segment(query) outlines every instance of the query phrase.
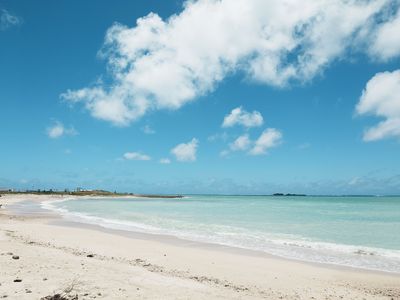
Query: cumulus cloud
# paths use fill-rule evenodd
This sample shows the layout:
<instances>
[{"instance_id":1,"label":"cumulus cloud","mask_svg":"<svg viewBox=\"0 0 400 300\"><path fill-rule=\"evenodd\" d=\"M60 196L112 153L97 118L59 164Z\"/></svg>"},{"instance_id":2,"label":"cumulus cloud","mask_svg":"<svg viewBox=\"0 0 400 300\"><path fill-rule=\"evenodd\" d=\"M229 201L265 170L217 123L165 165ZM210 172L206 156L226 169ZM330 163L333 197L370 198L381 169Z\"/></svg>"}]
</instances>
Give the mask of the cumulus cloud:
<instances>
[{"instance_id":1,"label":"cumulus cloud","mask_svg":"<svg viewBox=\"0 0 400 300\"><path fill-rule=\"evenodd\" d=\"M365 141L375 141L390 137L400 137L400 69L392 72L386 72L378 73L368 81L364 90L356 107L356 113L359 115L373 115L384 119L375 126L366 130L363 137Z\"/></svg>"},{"instance_id":2,"label":"cumulus cloud","mask_svg":"<svg viewBox=\"0 0 400 300\"><path fill-rule=\"evenodd\" d=\"M6 10L5 9L1 9L3 10L0 10L0 30L5 30L11 27L19 25L22 23L22 19L21 18L14 15L13 15Z\"/></svg>"},{"instance_id":3,"label":"cumulus cloud","mask_svg":"<svg viewBox=\"0 0 400 300\"><path fill-rule=\"evenodd\" d=\"M195 138L193 138L190 142L186 143L182 143L178 145L171 150L171 153L175 156L177 161L185 162L189 162L196 161L196 154L198 146L199 141Z\"/></svg>"},{"instance_id":4,"label":"cumulus cloud","mask_svg":"<svg viewBox=\"0 0 400 300\"><path fill-rule=\"evenodd\" d=\"M248 133L238 136L233 142L229 144L229 149L226 149L220 152L220 156L227 157L231 152L240 151L247 151L248 154L253 155L259 155L266 154L268 149L277 146L281 142L282 136L281 132L274 128L266 128L256 140L251 139ZM230 127L239 124L247 128L263 125L263 117L258 111L254 111L251 113L245 111L241 106L232 110L229 114L225 116L222 127Z\"/></svg>"},{"instance_id":5,"label":"cumulus cloud","mask_svg":"<svg viewBox=\"0 0 400 300\"><path fill-rule=\"evenodd\" d=\"M248 154L253 155L262 155L267 154L268 150L279 145L282 140L282 133L278 130L274 128L266 128L256 140L251 139L248 134L241 135L232 142L229 146L229 150L224 150L220 152L220 156L224 157L228 156L231 152L236 151L247 151Z\"/></svg>"},{"instance_id":6,"label":"cumulus cloud","mask_svg":"<svg viewBox=\"0 0 400 300\"><path fill-rule=\"evenodd\" d=\"M54 139L59 138L65 135L74 136L72 135L77 135L78 133L72 126L66 129L62 122L56 121L55 121L53 125L47 128L47 134L50 138Z\"/></svg>"},{"instance_id":7,"label":"cumulus cloud","mask_svg":"<svg viewBox=\"0 0 400 300\"><path fill-rule=\"evenodd\" d=\"M376 22L384 23L388 20L380 16L391 1L387 0L366 1L324 0L307 0L303 1L289 0L189 0L184 3L182 12L171 16L165 20L153 13L138 19L135 26L131 27L116 23L108 29L101 55L107 62L112 82L102 83L76 90L69 90L60 96L73 103L81 102L87 108L93 117L105 120L120 126L126 126L151 110L166 109L177 109L201 96L213 91L224 78L238 72L249 79L272 86L283 87L293 82L306 82L322 72L332 62L345 56L349 49L358 48L362 51L368 51L368 47L356 47L371 38L371 34L376 28Z\"/></svg>"},{"instance_id":8,"label":"cumulus cloud","mask_svg":"<svg viewBox=\"0 0 400 300\"><path fill-rule=\"evenodd\" d=\"M234 142L230 144L230 149L233 151L244 151L248 149L251 143L251 141L248 134L244 134L244 135L239 136Z\"/></svg>"},{"instance_id":9,"label":"cumulus cloud","mask_svg":"<svg viewBox=\"0 0 400 300\"><path fill-rule=\"evenodd\" d=\"M263 123L263 118L260 112L256 111L254 111L250 113L246 111L241 107L236 107L238 108L233 109L230 114L226 115L223 122L222 127L232 127L236 125L241 125L248 128L251 127L257 127L262 125Z\"/></svg>"},{"instance_id":10,"label":"cumulus cloud","mask_svg":"<svg viewBox=\"0 0 400 300\"><path fill-rule=\"evenodd\" d=\"M389 17L388 21L377 27L376 31L373 33L373 37L371 46L369 51L372 56L375 56L376 59L385 61L396 57L400 56L400 7L397 11L397 13Z\"/></svg>"},{"instance_id":11,"label":"cumulus cloud","mask_svg":"<svg viewBox=\"0 0 400 300\"><path fill-rule=\"evenodd\" d=\"M249 152L249 154L254 155L259 155L266 154L269 149L275 147L281 143L282 137L282 133L278 130L274 128L266 128L260 136L255 142L253 147Z\"/></svg>"},{"instance_id":12,"label":"cumulus cloud","mask_svg":"<svg viewBox=\"0 0 400 300\"><path fill-rule=\"evenodd\" d=\"M170 159L166 158L163 158L159 160L159 163L164 164L170 164L171 163Z\"/></svg>"},{"instance_id":13,"label":"cumulus cloud","mask_svg":"<svg viewBox=\"0 0 400 300\"><path fill-rule=\"evenodd\" d=\"M126 152L123 156L124 159L127 160L135 160L146 161L151 160L151 157L145 154L144 154L137 152Z\"/></svg>"}]
</instances>

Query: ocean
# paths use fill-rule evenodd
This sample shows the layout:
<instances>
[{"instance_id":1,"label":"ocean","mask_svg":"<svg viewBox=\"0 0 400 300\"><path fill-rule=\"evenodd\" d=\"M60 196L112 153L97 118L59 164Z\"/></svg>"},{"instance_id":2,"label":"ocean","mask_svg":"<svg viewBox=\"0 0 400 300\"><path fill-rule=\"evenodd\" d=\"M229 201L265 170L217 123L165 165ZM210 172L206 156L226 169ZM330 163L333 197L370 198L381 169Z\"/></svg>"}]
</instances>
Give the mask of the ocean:
<instances>
[{"instance_id":1,"label":"ocean","mask_svg":"<svg viewBox=\"0 0 400 300\"><path fill-rule=\"evenodd\" d=\"M193 195L175 199L138 198L134 199L122 198L107 198L54 201L42 203L44 208L57 211L70 220L98 225L108 228L138 232L169 235L188 240L218 244L263 252L286 258L319 263L323 263L390 272L400 273L400 197L331 197L311 196L302 197Z\"/></svg>"}]
</instances>

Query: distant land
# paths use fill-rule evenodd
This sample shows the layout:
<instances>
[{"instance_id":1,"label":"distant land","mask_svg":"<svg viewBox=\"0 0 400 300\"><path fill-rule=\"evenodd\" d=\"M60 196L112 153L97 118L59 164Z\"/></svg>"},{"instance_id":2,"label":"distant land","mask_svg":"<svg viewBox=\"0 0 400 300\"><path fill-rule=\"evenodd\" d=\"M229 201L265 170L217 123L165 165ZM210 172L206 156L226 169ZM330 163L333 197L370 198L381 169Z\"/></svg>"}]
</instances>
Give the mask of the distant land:
<instances>
[{"instance_id":1,"label":"distant land","mask_svg":"<svg viewBox=\"0 0 400 300\"><path fill-rule=\"evenodd\" d=\"M271 196L308 196L305 194L299 194L293 193L289 193L283 194L285 193L275 193Z\"/></svg>"},{"instance_id":2,"label":"distant land","mask_svg":"<svg viewBox=\"0 0 400 300\"><path fill-rule=\"evenodd\" d=\"M34 190L28 190L20 191L12 189L0 189L0 193L7 194L25 194L48 195L63 195L86 196L108 196L112 197L125 196L131 196L151 198L183 198L183 195L173 195L151 194L141 194L129 193L113 192L105 190L86 190L79 188L72 191L66 189L62 191L58 190L48 189L50 190L40 190L42 189ZM301 197L307 196L306 194L288 193L275 193L271 195L265 195L268 196L303 196Z\"/></svg>"},{"instance_id":3,"label":"distant land","mask_svg":"<svg viewBox=\"0 0 400 300\"><path fill-rule=\"evenodd\" d=\"M131 196L149 198L183 198L183 195L170 195L150 194L146 194L124 193L114 192L103 190L80 190L70 191L66 190L62 191L58 191L50 189L51 190L35 190L17 191L11 189L7 190L0 190L0 194L24 194L47 195L60 195L65 196L63 195L84 196L105 196L112 197Z\"/></svg>"},{"instance_id":4,"label":"distant land","mask_svg":"<svg viewBox=\"0 0 400 300\"><path fill-rule=\"evenodd\" d=\"M66 190L40 189L22 190L18 190L10 188L0 188L0 194L25 194L48 195L62 195L85 196L105 196L112 197L131 196L147 198L184 198L184 195L180 194L144 194L138 193L110 191L98 189L94 190L80 189L71 190L65 189ZM332 194L325 195L313 194L312 195L299 193L285 193L277 192L279 193L267 194L185 194L189 196L192 195L204 195L211 196L209 195L224 196L262 196L285 197L383 197L381 196L390 197L400 197L400 195L390 194L386 195L356 194L340 194L336 195Z\"/></svg>"}]
</instances>

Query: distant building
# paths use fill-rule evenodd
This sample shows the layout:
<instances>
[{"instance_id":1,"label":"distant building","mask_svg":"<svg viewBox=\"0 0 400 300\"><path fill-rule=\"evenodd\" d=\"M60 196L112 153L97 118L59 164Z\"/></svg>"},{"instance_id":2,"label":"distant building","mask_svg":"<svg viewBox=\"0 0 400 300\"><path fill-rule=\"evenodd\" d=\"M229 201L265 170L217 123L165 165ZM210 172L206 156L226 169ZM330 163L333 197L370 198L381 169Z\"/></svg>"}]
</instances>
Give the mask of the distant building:
<instances>
[{"instance_id":1,"label":"distant building","mask_svg":"<svg viewBox=\"0 0 400 300\"><path fill-rule=\"evenodd\" d=\"M87 189L79 187L77 187L76 190L76 192L91 192L95 190L92 189Z\"/></svg>"}]
</instances>

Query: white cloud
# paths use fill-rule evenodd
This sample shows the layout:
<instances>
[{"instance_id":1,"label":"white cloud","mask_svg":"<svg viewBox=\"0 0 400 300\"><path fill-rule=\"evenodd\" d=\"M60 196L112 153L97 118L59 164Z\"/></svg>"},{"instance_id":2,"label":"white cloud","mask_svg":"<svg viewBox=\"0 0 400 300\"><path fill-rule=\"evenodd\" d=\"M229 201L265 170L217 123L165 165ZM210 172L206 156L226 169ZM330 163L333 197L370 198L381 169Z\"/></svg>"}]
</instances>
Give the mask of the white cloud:
<instances>
[{"instance_id":1,"label":"white cloud","mask_svg":"<svg viewBox=\"0 0 400 300\"><path fill-rule=\"evenodd\" d=\"M385 121L380 122L378 125L367 130L364 134L364 141L374 141L389 137L400 137L400 118L396 118L398 119L389 119Z\"/></svg>"},{"instance_id":2,"label":"white cloud","mask_svg":"<svg viewBox=\"0 0 400 300\"><path fill-rule=\"evenodd\" d=\"M248 149L251 143L251 141L248 134L244 134L244 135L239 136L234 142L230 144L230 149L233 151L243 151Z\"/></svg>"},{"instance_id":3,"label":"white cloud","mask_svg":"<svg viewBox=\"0 0 400 300\"><path fill-rule=\"evenodd\" d=\"M195 161L196 159L196 154L198 146L198 140L194 137L190 142L186 143L182 143L178 145L171 150L171 153L175 156L177 161L186 162Z\"/></svg>"},{"instance_id":4,"label":"white cloud","mask_svg":"<svg viewBox=\"0 0 400 300\"><path fill-rule=\"evenodd\" d=\"M400 8L399 8L396 15L390 16L389 20L381 25L377 29L373 34L373 41L370 48L370 54L375 57L379 60L385 61L392 58L400 56Z\"/></svg>"},{"instance_id":5,"label":"white cloud","mask_svg":"<svg viewBox=\"0 0 400 300\"><path fill-rule=\"evenodd\" d=\"M85 106L90 112L93 117L108 121L118 126L126 126L132 121L142 116L147 109L148 102L142 98L133 98L131 87L129 85L119 86L107 93L102 87L86 88L80 90L74 91L69 90L65 93L61 95L61 97L73 103L79 102L84 100Z\"/></svg>"},{"instance_id":6,"label":"white cloud","mask_svg":"<svg viewBox=\"0 0 400 300\"><path fill-rule=\"evenodd\" d=\"M62 124L58 123L52 127L48 128L47 132L49 137L52 138L56 138L61 137L64 133L64 128Z\"/></svg>"},{"instance_id":7,"label":"white cloud","mask_svg":"<svg viewBox=\"0 0 400 300\"><path fill-rule=\"evenodd\" d=\"M55 139L64 136L62 135L67 135L71 136L79 134L78 133L72 126L69 128L65 128L65 127L61 122L57 121L55 121L54 125L51 126L47 128L47 135L51 138Z\"/></svg>"},{"instance_id":8,"label":"white cloud","mask_svg":"<svg viewBox=\"0 0 400 300\"><path fill-rule=\"evenodd\" d=\"M260 112L256 111L254 111L250 113L242 109L242 107L238 107L234 109L233 109L230 114L226 115L223 122L222 127L231 127L237 125L241 125L248 128L251 127L257 127L262 125L263 123L263 118Z\"/></svg>"},{"instance_id":9,"label":"white cloud","mask_svg":"<svg viewBox=\"0 0 400 300\"><path fill-rule=\"evenodd\" d=\"M269 149L277 146L281 143L282 139L282 133L278 130L274 128L266 128L261 134L255 141L251 139L248 134L241 135L232 142L229 146L229 150L224 150L220 152L220 156L225 157L229 155L233 151L247 151L248 154L253 155L261 155L266 154Z\"/></svg>"},{"instance_id":10,"label":"white cloud","mask_svg":"<svg viewBox=\"0 0 400 300\"><path fill-rule=\"evenodd\" d=\"M220 82L229 75L239 72L250 79L269 85L283 87L294 81L302 83L310 80L322 72L331 63L337 59L342 59L348 50L357 48L361 51L369 51L367 47L356 47L370 39L371 31L375 30L377 20L376 15L382 12L390 0L363 1L325 0L307 0L303 1L289 0L191 0L185 2L182 12L163 20L156 14L152 13L137 20L137 25L131 28L120 24L114 24L107 32L101 56L107 60L113 82L110 84L98 83L93 86L77 90L69 90L61 96L70 102L82 102L93 117L105 120L120 126L126 126L151 110L166 109L177 109L201 96L213 91Z\"/></svg>"},{"instance_id":11,"label":"white cloud","mask_svg":"<svg viewBox=\"0 0 400 300\"><path fill-rule=\"evenodd\" d=\"M281 143L282 137L282 133L276 129L274 128L266 128L260 136L255 142L253 147L249 152L249 154L254 155L259 155L266 154L269 149L275 147Z\"/></svg>"},{"instance_id":12,"label":"white cloud","mask_svg":"<svg viewBox=\"0 0 400 300\"><path fill-rule=\"evenodd\" d=\"M368 82L364 90L356 107L356 113L359 115L374 115L383 118L385 119L365 132L363 137L365 141L374 141L390 137L400 137L400 69L392 72L386 72L378 73L372 78Z\"/></svg>"},{"instance_id":13,"label":"white cloud","mask_svg":"<svg viewBox=\"0 0 400 300\"><path fill-rule=\"evenodd\" d=\"M155 130L148 125L145 125L142 129L142 131L146 134L155 134Z\"/></svg>"},{"instance_id":14,"label":"white cloud","mask_svg":"<svg viewBox=\"0 0 400 300\"><path fill-rule=\"evenodd\" d=\"M124 159L129 160L135 160L146 161L151 160L151 157L147 155L139 153L140 152L126 152L123 156Z\"/></svg>"},{"instance_id":15,"label":"white cloud","mask_svg":"<svg viewBox=\"0 0 400 300\"><path fill-rule=\"evenodd\" d=\"M19 25L22 23L22 19L21 18L14 15L13 15L6 10L4 9L3 8L0 12L0 30L5 30L11 27Z\"/></svg>"},{"instance_id":16,"label":"white cloud","mask_svg":"<svg viewBox=\"0 0 400 300\"><path fill-rule=\"evenodd\" d=\"M163 158L159 160L159 163L164 164L170 164L171 163L170 159L166 158Z\"/></svg>"}]
</instances>

